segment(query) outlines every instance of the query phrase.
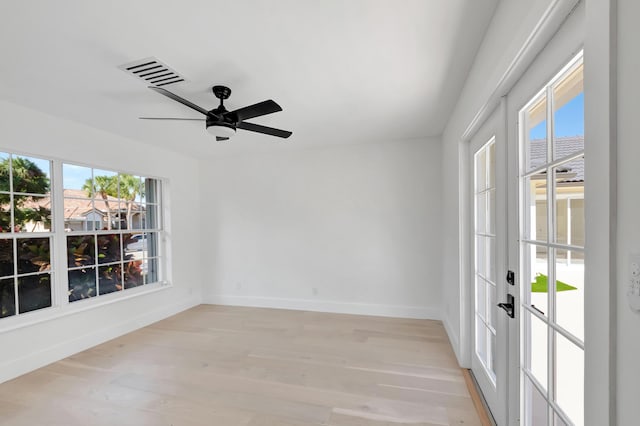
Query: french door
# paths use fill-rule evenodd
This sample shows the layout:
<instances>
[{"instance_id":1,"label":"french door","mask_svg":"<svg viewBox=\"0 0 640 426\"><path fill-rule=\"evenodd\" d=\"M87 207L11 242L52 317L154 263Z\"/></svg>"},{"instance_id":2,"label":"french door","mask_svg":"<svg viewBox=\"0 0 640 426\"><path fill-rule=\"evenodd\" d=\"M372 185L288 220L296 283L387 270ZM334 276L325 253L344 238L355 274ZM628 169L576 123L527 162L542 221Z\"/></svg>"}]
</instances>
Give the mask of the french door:
<instances>
[{"instance_id":1,"label":"french door","mask_svg":"<svg viewBox=\"0 0 640 426\"><path fill-rule=\"evenodd\" d=\"M471 197L470 204L473 208L470 227L471 231L471 249L472 269L470 273L473 285L472 346L471 369L494 418L498 424L507 424L507 382L508 318L497 306L507 291L503 272L506 262L506 185L506 155L504 111L505 104L503 101L471 139L469 164L472 170L470 186Z\"/></svg>"},{"instance_id":2,"label":"french door","mask_svg":"<svg viewBox=\"0 0 640 426\"><path fill-rule=\"evenodd\" d=\"M584 146L584 92L583 61L581 53L576 56L535 94L528 101L518 112L518 134L520 154L519 174L520 224L519 237L521 297L520 313L522 410L522 425L527 426L584 424L584 275L585 261L584 250L585 234L584 201L585 187Z\"/></svg>"}]
</instances>

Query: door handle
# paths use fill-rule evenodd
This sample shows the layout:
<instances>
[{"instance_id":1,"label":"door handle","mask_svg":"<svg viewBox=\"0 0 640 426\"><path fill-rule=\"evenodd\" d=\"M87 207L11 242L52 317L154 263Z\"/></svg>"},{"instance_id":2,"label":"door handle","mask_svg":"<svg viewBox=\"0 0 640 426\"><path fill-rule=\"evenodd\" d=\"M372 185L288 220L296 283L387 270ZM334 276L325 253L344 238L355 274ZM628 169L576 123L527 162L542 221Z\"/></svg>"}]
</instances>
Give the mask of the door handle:
<instances>
[{"instance_id":1,"label":"door handle","mask_svg":"<svg viewBox=\"0 0 640 426\"><path fill-rule=\"evenodd\" d=\"M505 303L498 303L498 305L497 306L501 308L507 312L507 314L510 318L514 318L515 316L515 309L514 296L510 294L507 294L507 302Z\"/></svg>"},{"instance_id":2,"label":"door handle","mask_svg":"<svg viewBox=\"0 0 640 426\"><path fill-rule=\"evenodd\" d=\"M545 313L536 307L534 306L536 305L531 305L531 309L532 308L539 313L544 316L545 314Z\"/></svg>"}]
</instances>

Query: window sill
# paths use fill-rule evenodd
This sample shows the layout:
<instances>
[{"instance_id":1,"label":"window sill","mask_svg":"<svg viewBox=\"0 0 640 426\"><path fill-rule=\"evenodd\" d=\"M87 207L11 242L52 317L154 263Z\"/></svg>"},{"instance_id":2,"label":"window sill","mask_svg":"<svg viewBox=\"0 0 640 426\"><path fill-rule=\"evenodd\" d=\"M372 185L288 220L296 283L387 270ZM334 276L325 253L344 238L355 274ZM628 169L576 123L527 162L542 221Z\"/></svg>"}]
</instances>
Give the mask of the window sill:
<instances>
[{"instance_id":1,"label":"window sill","mask_svg":"<svg viewBox=\"0 0 640 426\"><path fill-rule=\"evenodd\" d=\"M158 282L120 292L114 293L85 300L81 300L32 312L26 313L16 317L11 317L0 319L0 334L23 328L33 326L45 322L88 311L101 307L127 300L173 288L173 284L169 283L162 283ZM2 323L6 321L6 325Z\"/></svg>"}]
</instances>

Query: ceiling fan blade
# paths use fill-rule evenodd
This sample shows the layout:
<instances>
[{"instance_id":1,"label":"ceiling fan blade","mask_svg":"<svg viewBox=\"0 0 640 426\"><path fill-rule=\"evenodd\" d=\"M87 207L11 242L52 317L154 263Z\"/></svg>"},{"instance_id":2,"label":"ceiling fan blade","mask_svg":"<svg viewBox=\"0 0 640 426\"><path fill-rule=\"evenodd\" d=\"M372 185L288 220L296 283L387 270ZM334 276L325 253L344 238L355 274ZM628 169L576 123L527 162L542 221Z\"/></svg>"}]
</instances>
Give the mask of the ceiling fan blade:
<instances>
[{"instance_id":1,"label":"ceiling fan blade","mask_svg":"<svg viewBox=\"0 0 640 426\"><path fill-rule=\"evenodd\" d=\"M147 86L156 92L168 97L178 102L199 112L205 115L208 115L208 111L205 109L177 95L163 88L152 86Z\"/></svg>"},{"instance_id":2,"label":"ceiling fan blade","mask_svg":"<svg viewBox=\"0 0 640 426\"><path fill-rule=\"evenodd\" d=\"M287 138L292 135L292 132L278 129L264 126L246 122L239 122L236 127L240 129L261 133L279 137L283 138Z\"/></svg>"},{"instance_id":3,"label":"ceiling fan blade","mask_svg":"<svg viewBox=\"0 0 640 426\"><path fill-rule=\"evenodd\" d=\"M229 115L235 115L237 122L277 112L282 111L282 109L275 101L271 100L267 100L256 104L235 110L226 114Z\"/></svg>"},{"instance_id":4,"label":"ceiling fan blade","mask_svg":"<svg viewBox=\"0 0 640 426\"><path fill-rule=\"evenodd\" d=\"M225 141L230 139L227 137L222 137L216 136L216 141Z\"/></svg>"},{"instance_id":5,"label":"ceiling fan blade","mask_svg":"<svg viewBox=\"0 0 640 426\"><path fill-rule=\"evenodd\" d=\"M197 118L183 118L163 117L139 117L139 119L144 120L169 120L190 121L206 121L206 119L202 118L203 119Z\"/></svg>"}]
</instances>

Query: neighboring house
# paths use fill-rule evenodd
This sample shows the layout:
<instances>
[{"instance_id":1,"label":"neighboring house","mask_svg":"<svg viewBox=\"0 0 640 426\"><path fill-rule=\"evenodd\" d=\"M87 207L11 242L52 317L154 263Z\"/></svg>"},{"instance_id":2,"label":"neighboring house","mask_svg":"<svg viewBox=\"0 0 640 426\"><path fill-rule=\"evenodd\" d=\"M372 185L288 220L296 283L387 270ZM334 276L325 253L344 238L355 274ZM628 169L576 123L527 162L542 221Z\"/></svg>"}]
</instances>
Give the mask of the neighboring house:
<instances>
[{"instance_id":1,"label":"neighboring house","mask_svg":"<svg viewBox=\"0 0 640 426\"><path fill-rule=\"evenodd\" d=\"M111 214L111 229L143 229L145 224L145 214L144 207L135 202L132 207L131 222L130 226L127 226L127 207L125 202L109 195L106 201L101 198L92 199L87 197L83 190L78 190L64 189L64 207L65 229L72 230L108 229L109 211Z\"/></svg>"},{"instance_id":2,"label":"neighboring house","mask_svg":"<svg viewBox=\"0 0 640 426\"><path fill-rule=\"evenodd\" d=\"M133 203L131 217L131 226L127 226L127 207L125 202L109 195L106 201L100 198L94 199L89 198L83 190L64 189L64 209L65 231L83 231L97 229L101 230L108 229L109 211L111 222L111 229L143 229L145 225L145 207L137 203ZM49 197L42 197L41 199L30 201L24 204L22 208L29 209L42 208L51 210L51 202ZM41 222L28 222L22 226L30 232L41 232L47 230L45 224Z\"/></svg>"},{"instance_id":3,"label":"neighboring house","mask_svg":"<svg viewBox=\"0 0 640 426\"><path fill-rule=\"evenodd\" d=\"M562 244L584 246L584 157L580 157L564 165L556 171L556 187L557 201L555 215L556 219L557 233L556 241ZM547 200L546 174L542 173L532 177L532 189L536 195L536 237L543 240L547 238L546 212L547 206ZM565 158L584 149L584 136L555 138L556 150L553 158ZM546 139L536 139L530 141L528 170L532 170L544 163L547 154ZM558 252L559 257L566 253L566 259L570 264L572 255L574 260L583 259L583 254L579 252Z\"/></svg>"}]
</instances>

